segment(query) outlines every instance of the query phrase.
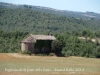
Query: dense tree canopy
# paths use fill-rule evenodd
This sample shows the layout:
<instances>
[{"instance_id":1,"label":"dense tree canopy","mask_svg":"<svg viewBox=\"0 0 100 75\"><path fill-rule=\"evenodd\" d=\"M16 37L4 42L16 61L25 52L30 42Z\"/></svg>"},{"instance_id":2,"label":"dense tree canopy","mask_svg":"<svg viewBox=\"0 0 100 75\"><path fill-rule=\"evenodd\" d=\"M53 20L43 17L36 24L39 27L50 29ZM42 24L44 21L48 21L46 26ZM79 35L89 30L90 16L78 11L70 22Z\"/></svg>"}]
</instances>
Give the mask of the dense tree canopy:
<instances>
[{"instance_id":1,"label":"dense tree canopy","mask_svg":"<svg viewBox=\"0 0 100 75\"><path fill-rule=\"evenodd\" d=\"M30 32L33 33L31 32L38 33L46 33L50 32L57 33L61 33L69 31L81 31L85 30L96 31L100 30L100 21L99 19L87 20L82 19L78 19L71 17L73 18L63 16L53 15L55 14L46 13L38 11L31 10L30 8L25 9L19 8L14 9L10 8L0 8L0 30L7 31L11 31L9 32L16 31Z\"/></svg>"},{"instance_id":2,"label":"dense tree canopy","mask_svg":"<svg viewBox=\"0 0 100 75\"><path fill-rule=\"evenodd\" d=\"M6 53L11 52L9 53L17 52L21 51L21 42L24 37L28 35L28 33L26 32L6 32L0 31L0 53Z\"/></svg>"}]
</instances>

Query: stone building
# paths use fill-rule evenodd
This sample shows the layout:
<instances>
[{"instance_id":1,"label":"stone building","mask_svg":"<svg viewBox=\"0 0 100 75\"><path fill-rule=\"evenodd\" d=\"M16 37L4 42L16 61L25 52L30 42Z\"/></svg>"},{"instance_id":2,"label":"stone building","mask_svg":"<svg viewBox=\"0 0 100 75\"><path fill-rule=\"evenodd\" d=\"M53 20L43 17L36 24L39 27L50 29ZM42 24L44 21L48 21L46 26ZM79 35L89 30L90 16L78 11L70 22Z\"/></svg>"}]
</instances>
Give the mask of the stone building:
<instances>
[{"instance_id":1,"label":"stone building","mask_svg":"<svg viewBox=\"0 0 100 75\"><path fill-rule=\"evenodd\" d=\"M43 53L48 52L51 50L51 43L54 39L55 40L57 39L53 36L49 35L34 35L30 34L29 36L22 40L21 45L21 50L24 51L29 51L33 53L41 53L39 52Z\"/></svg>"}]
</instances>

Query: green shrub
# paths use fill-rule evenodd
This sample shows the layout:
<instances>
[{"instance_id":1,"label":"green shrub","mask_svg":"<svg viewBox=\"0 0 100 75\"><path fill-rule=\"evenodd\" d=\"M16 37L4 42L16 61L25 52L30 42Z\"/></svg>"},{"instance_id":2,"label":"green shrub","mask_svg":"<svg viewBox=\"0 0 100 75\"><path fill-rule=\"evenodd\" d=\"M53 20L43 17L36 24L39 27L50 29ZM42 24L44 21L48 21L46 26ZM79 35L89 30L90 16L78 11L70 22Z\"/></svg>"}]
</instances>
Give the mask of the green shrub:
<instances>
[{"instance_id":1,"label":"green shrub","mask_svg":"<svg viewBox=\"0 0 100 75\"><path fill-rule=\"evenodd\" d=\"M57 53L61 52L63 45L62 47L62 42L58 40L54 40L54 42L53 40L51 46L53 51L56 53Z\"/></svg>"},{"instance_id":2,"label":"green shrub","mask_svg":"<svg viewBox=\"0 0 100 75\"><path fill-rule=\"evenodd\" d=\"M32 53L30 51L26 50L21 53L23 54L27 54L31 55Z\"/></svg>"},{"instance_id":3,"label":"green shrub","mask_svg":"<svg viewBox=\"0 0 100 75\"><path fill-rule=\"evenodd\" d=\"M55 53L50 53L49 56L55 56Z\"/></svg>"},{"instance_id":4,"label":"green shrub","mask_svg":"<svg viewBox=\"0 0 100 75\"><path fill-rule=\"evenodd\" d=\"M66 47L65 46L62 50L62 54L65 56L71 56L72 54L72 50L71 50Z\"/></svg>"}]
</instances>

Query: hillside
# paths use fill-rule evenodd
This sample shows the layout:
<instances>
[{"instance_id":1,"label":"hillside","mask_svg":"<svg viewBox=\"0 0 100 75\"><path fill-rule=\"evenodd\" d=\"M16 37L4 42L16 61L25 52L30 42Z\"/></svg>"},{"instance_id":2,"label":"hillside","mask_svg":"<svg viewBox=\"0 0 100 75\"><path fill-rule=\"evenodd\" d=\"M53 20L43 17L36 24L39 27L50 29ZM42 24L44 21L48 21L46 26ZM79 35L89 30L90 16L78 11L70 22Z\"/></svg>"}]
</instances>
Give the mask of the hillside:
<instances>
[{"instance_id":1,"label":"hillside","mask_svg":"<svg viewBox=\"0 0 100 75\"><path fill-rule=\"evenodd\" d=\"M60 11L53 9L55 10L48 8L44 8L43 6L40 10L40 5L39 7L35 6L23 5L10 4L6 3L1 3L0 6L0 53L9 53L21 52L21 47L20 43L22 39L31 33L36 34L50 34L54 35L57 39L57 41L54 41L54 43L52 45L53 48L51 49L55 49L54 51L56 55L56 52L59 52L65 56L78 56L96 58L100 58L100 44L98 40L100 37L100 19L96 18L93 17L96 15L93 15L95 13L91 12L87 12L88 14L87 17L89 17L88 15L91 14L91 18L87 18L81 17L83 18L77 17L76 17L72 15L72 17L61 15L55 14L50 10L56 11L58 14ZM96 40L96 42L92 42L91 40L87 40L88 39L82 40L78 39L78 37L88 37L91 39L93 39L92 38ZM48 10L52 12L45 11L43 10ZM58 45L59 43L60 45L60 46ZM37 9L38 7L38 11ZM77 14L76 16L78 16ZM99 15L98 16L99 18ZM57 53L58 54L60 53Z\"/></svg>"},{"instance_id":2,"label":"hillside","mask_svg":"<svg viewBox=\"0 0 100 75\"><path fill-rule=\"evenodd\" d=\"M100 20L98 19L92 18L89 20L82 19L70 17L63 16L59 16L54 14L44 12L33 10L29 8L24 9L20 8L0 8L0 30L7 31L11 31L9 32L16 31L21 31L35 33L41 33L56 32L54 33L58 32L63 33L63 32L78 31L89 30L94 32L95 31L99 31L100 29Z\"/></svg>"},{"instance_id":3,"label":"hillside","mask_svg":"<svg viewBox=\"0 0 100 75\"><path fill-rule=\"evenodd\" d=\"M38 6L26 5L22 5L16 4L6 3L0 2L0 7L5 8L30 8L30 9L44 12L48 12L53 14L58 15L70 17L80 18L87 19L87 20L93 18L100 19L100 13L90 12L89 11L83 12L72 11L66 10L61 10L48 7Z\"/></svg>"}]
</instances>

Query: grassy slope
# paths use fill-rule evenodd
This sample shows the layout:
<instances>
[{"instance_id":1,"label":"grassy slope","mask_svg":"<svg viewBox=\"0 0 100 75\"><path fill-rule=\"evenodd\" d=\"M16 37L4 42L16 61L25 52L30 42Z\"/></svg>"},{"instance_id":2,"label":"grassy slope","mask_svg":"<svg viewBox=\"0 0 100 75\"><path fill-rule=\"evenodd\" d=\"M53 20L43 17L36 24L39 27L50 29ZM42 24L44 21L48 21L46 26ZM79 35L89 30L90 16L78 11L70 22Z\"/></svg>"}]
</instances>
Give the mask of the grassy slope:
<instances>
[{"instance_id":1,"label":"grassy slope","mask_svg":"<svg viewBox=\"0 0 100 75\"><path fill-rule=\"evenodd\" d=\"M93 58L89 58L75 57L53 57L55 56L51 57L33 56L29 56L17 54L10 54L12 53L6 54L7 53L3 54L4 53L0 54L0 75L12 75L10 74L15 75L67 75L65 74L72 75L99 75L100 73L100 59ZM21 69L24 71L13 72L15 71L9 72L5 71L5 67L7 69L13 68L11 69L17 69L17 70ZM66 71L55 71L55 68L60 69L67 69L65 68L69 69ZM29 70L25 71L22 69L27 69L31 70L35 69L34 70L38 69L40 71L36 71L26 72ZM81 70L84 69L84 71L80 71L79 72L79 67ZM73 69L73 71L67 71L70 69ZM47 71L45 70L49 69L49 71ZM44 69L45 71L43 71ZM78 71L76 71L77 69Z\"/></svg>"}]
</instances>

